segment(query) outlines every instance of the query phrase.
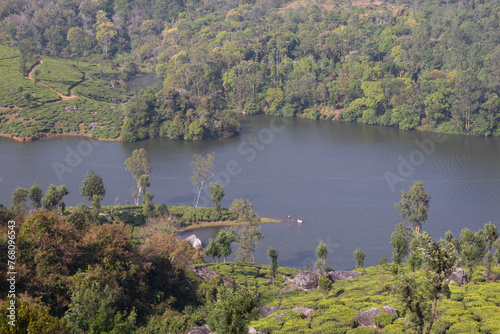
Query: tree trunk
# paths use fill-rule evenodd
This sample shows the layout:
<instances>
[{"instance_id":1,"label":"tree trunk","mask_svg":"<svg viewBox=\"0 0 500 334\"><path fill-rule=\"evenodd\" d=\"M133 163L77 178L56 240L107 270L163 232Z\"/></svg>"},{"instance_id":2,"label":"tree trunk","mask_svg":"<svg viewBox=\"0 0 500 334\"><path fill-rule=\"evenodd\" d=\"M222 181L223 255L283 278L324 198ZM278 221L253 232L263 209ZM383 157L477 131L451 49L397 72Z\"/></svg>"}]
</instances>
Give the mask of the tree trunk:
<instances>
[{"instance_id":1,"label":"tree trunk","mask_svg":"<svg viewBox=\"0 0 500 334\"><path fill-rule=\"evenodd\" d=\"M489 281L490 271L490 266L492 261L491 252L491 247L490 245L488 249L487 262L487 266L486 279L486 283L490 282Z\"/></svg>"},{"instance_id":2,"label":"tree trunk","mask_svg":"<svg viewBox=\"0 0 500 334\"><path fill-rule=\"evenodd\" d=\"M212 270L215 270L214 265L214 257L212 257Z\"/></svg>"},{"instance_id":3,"label":"tree trunk","mask_svg":"<svg viewBox=\"0 0 500 334\"><path fill-rule=\"evenodd\" d=\"M224 255L224 264L226 264L226 255Z\"/></svg>"},{"instance_id":4,"label":"tree trunk","mask_svg":"<svg viewBox=\"0 0 500 334\"><path fill-rule=\"evenodd\" d=\"M202 188L200 188L198 192L197 201L195 205L195 207L198 207L199 202L201 194Z\"/></svg>"},{"instance_id":5,"label":"tree trunk","mask_svg":"<svg viewBox=\"0 0 500 334\"><path fill-rule=\"evenodd\" d=\"M253 264L255 264L255 257L254 259L253 253L251 253L252 261Z\"/></svg>"},{"instance_id":6,"label":"tree trunk","mask_svg":"<svg viewBox=\"0 0 500 334\"><path fill-rule=\"evenodd\" d=\"M432 303L432 310L433 318L431 320L426 332L426 334L430 334L433 324L433 323L436 318L436 313L437 297L435 294Z\"/></svg>"}]
</instances>

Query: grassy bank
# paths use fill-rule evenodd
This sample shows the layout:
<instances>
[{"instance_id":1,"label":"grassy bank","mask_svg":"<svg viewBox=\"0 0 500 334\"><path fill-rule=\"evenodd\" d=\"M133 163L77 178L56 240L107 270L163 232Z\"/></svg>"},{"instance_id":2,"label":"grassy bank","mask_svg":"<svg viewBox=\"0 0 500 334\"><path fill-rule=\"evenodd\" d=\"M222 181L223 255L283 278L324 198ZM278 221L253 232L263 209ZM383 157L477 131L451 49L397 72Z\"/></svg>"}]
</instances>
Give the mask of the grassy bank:
<instances>
[{"instance_id":1,"label":"grassy bank","mask_svg":"<svg viewBox=\"0 0 500 334\"><path fill-rule=\"evenodd\" d=\"M225 227L238 226L242 225L242 222L235 220L231 220L227 221L204 222L197 222L182 228L179 232L188 231L201 229L208 228L214 228ZM260 217L260 221L258 224L276 223L280 223L284 221L282 220L270 218Z\"/></svg>"}]
</instances>

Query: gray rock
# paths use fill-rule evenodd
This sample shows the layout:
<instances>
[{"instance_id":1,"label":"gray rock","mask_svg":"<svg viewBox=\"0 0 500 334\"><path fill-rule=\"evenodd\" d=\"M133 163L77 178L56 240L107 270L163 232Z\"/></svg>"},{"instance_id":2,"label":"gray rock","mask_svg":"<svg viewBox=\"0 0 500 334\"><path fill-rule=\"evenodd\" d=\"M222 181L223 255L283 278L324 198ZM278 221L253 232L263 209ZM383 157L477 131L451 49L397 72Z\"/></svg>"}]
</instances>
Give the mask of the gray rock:
<instances>
[{"instance_id":1,"label":"gray rock","mask_svg":"<svg viewBox=\"0 0 500 334\"><path fill-rule=\"evenodd\" d=\"M373 307L369 309L361 312L357 314L354 318L354 320L359 327L376 327L374 322L374 318L381 314L381 307ZM396 309L391 306L384 306L383 308L385 313L393 315L396 318L398 318L398 314Z\"/></svg>"},{"instance_id":2,"label":"gray rock","mask_svg":"<svg viewBox=\"0 0 500 334\"><path fill-rule=\"evenodd\" d=\"M273 307L265 306L260 308L258 316L260 317L258 318L265 318L274 313L281 310L290 310L290 308L284 307Z\"/></svg>"},{"instance_id":3,"label":"gray rock","mask_svg":"<svg viewBox=\"0 0 500 334\"><path fill-rule=\"evenodd\" d=\"M314 271L303 271L296 274L293 281L295 286L302 290L308 291L313 290L318 288L318 282L319 280L322 276L322 272L318 270Z\"/></svg>"},{"instance_id":4,"label":"gray rock","mask_svg":"<svg viewBox=\"0 0 500 334\"><path fill-rule=\"evenodd\" d=\"M451 282L453 282L461 286L468 283L468 280L466 275L463 269L461 268L456 268L455 271L450 274L447 278Z\"/></svg>"},{"instance_id":5,"label":"gray rock","mask_svg":"<svg viewBox=\"0 0 500 334\"><path fill-rule=\"evenodd\" d=\"M293 312L300 313L301 313L305 316L308 317L314 310L310 308L297 308L293 309Z\"/></svg>"},{"instance_id":6,"label":"gray rock","mask_svg":"<svg viewBox=\"0 0 500 334\"><path fill-rule=\"evenodd\" d=\"M235 283L231 280L227 279L222 275L218 272L209 269L205 267L197 266L195 266L190 269L195 273L195 275L204 281L208 281L217 276L221 276L223 278L224 284L231 287L235 290Z\"/></svg>"},{"instance_id":7,"label":"gray rock","mask_svg":"<svg viewBox=\"0 0 500 334\"><path fill-rule=\"evenodd\" d=\"M355 271L332 271L328 273L328 274L334 282L340 280L352 280L362 275L362 273Z\"/></svg>"},{"instance_id":8,"label":"gray rock","mask_svg":"<svg viewBox=\"0 0 500 334\"><path fill-rule=\"evenodd\" d=\"M248 334L265 334L265 333L258 330L253 327L249 327L248 332Z\"/></svg>"},{"instance_id":9,"label":"gray rock","mask_svg":"<svg viewBox=\"0 0 500 334\"><path fill-rule=\"evenodd\" d=\"M202 241L193 234L194 235L191 235L184 240L188 241L195 249L201 249L203 248L203 244Z\"/></svg>"},{"instance_id":10,"label":"gray rock","mask_svg":"<svg viewBox=\"0 0 500 334\"><path fill-rule=\"evenodd\" d=\"M189 329L184 333L187 334L208 334L212 333L208 325L206 324L205 325L198 327L194 327Z\"/></svg>"},{"instance_id":11,"label":"gray rock","mask_svg":"<svg viewBox=\"0 0 500 334\"><path fill-rule=\"evenodd\" d=\"M285 291L290 291L296 289L298 289L298 287L292 283L293 284L289 284L284 287L280 290L280 293L287 292Z\"/></svg>"}]
</instances>

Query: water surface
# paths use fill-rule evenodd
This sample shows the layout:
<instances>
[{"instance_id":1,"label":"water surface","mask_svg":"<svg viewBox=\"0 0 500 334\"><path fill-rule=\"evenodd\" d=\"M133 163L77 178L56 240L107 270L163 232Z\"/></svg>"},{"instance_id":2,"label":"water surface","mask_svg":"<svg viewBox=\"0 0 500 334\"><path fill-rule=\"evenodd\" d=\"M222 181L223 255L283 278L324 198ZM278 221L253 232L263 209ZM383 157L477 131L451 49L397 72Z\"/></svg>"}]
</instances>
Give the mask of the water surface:
<instances>
[{"instance_id":1,"label":"water surface","mask_svg":"<svg viewBox=\"0 0 500 334\"><path fill-rule=\"evenodd\" d=\"M28 187L36 181L44 190L51 184L66 184L70 191L67 201L71 206L82 201L78 188L88 169L92 169L103 177L107 191L103 204L132 202L129 190L135 185L132 176L124 168L124 162L134 149L144 147L150 155L152 167L150 191L155 195L154 202L170 205L192 205L196 199L190 179L193 155L215 152L216 176L224 186L226 195L221 204L228 208L234 198L250 199L256 212L263 216L284 219L285 223L261 225L265 239L256 249L256 262L268 263L266 252L271 245L279 251L279 264L304 268L314 265L316 244L321 240L327 244L330 252L328 264L335 269L352 269L355 264L352 252L359 246L366 254L365 265L376 265L381 257L391 258L390 234L401 218L393 206L401 198L400 189L408 189L415 180L422 180L431 198L429 219L424 227L437 240L449 229L457 236L465 225L475 231L490 220L500 227L500 139L453 135L439 136L416 131L406 132L393 128L349 123L277 118L261 115L242 117L242 135L226 140L190 142L155 139L134 143L97 142L75 137L59 137L27 143L19 143L0 137L0 203L10 204L10 195L16 186ZM205 242L217 234L218 229L207 229L193 232ZM303 225L290 224L287 215L304 221ZM208 197L202 197L202 204L210 205Z\"/></svg>"}]
</instances>

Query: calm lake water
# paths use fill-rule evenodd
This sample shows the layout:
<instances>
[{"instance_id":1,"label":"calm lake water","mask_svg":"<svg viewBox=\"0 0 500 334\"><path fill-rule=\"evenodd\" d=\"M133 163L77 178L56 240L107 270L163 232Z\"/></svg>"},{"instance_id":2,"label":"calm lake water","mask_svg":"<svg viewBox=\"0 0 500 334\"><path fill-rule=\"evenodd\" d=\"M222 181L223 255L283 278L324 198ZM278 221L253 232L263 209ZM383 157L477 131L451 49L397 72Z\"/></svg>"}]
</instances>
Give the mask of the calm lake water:
<instances>
[{"instance_id":1,"label":"calm lake water","mask_svg":"<svg viewBox=\"0 0 500 334\"><path fill-rule=\"evenodd\" d=\"M151 174L151 192L155 195L154 202L170 205L193 205L196 198L190 179L193 155L215 152L216 176L224 186L226 195L222 204L227 208L235 198L250 199L258 215L282 219L285 223L261 225L265 237L256 250L256 262L268 263L266 252L270 245L279 251L279 265L303 268L314 265L316 245L322 240L329 246L328 264L335 269L351 269L355 266L353 251L359 246L366 254L365 265L376 265L381 257L391 258L390 234L401 218L393 206L401 198L400 189L408 189L415 180L422 180L431 198L429 219L423 228L438 240L449 229L457 236L464 226L475 231L490 220L500 227L500 139L450 135L435 135L415 131L405 132L394 128L335 122L277 118L261 115L242 117L243 130L240 136L228 140L190 142L154 139L136 143L99 142L75 137L59 137L27 143L19 143L0 137L0 203L10 205L10 194L18 186L29 187L36 181L44 190L51 184L66 184L70 191L66 202L72 206L82 201L78 188L87 171L92 169L103 177L107 190L104 205L131 202L130 189L135 185L132 177L124 168L124 162L134 149L143 147L149 152L153 170ZM205 242L216 235L218 229L206 229L193 232ZM288 216L305 221L301 226L289 226ZM201 204L209 205L208 198L204 197Z\"/></svg>"}]
</instances>

